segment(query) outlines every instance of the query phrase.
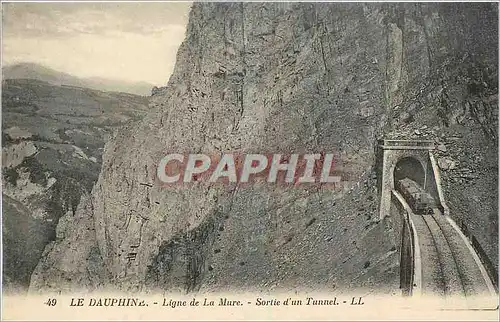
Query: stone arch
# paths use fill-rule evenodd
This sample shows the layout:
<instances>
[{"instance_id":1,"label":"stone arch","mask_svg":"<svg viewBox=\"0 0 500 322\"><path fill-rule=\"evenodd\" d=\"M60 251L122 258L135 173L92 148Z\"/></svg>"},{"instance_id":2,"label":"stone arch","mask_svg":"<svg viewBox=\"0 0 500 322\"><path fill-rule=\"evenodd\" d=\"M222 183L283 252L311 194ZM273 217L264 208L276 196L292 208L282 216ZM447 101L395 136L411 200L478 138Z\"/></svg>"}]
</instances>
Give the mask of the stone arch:
<instances>
[{"instance_id":1,"label":"stone arch","mask_svg":"<svg viewBox=\"0 0 500 322\"><path fill-rule=\"evenodd\" d=\"M418 181L425 190L426 181L427 157L426 152L418 151L411 150L407 151L403 150L398 151L388 151L388 156L386 168L385 170L387 174L386 181L386 186L391 190L395 188L395 179L394 175L396 171L396 167L401 160L406 159L411 159L415 166L417 161L420 167L424 169L424 182Z\"/></svg>"},{"instance_id":2,"label":"stone arch","mask_svg":"<svg viewBox=\"0 0 500 322\"><path fill-rule=\"evenodd\" d=\"M434 148L434 142L427 140L397 140L383 139L378 141L377 152L377 183L379 194L379 215L381 220L390 212L391 206L391 192L395 187L395 180L405 173L411 173L410 169L417 169L416 173L410 174L410 178L418 182L426 190L432 190L435 185L432 165L430 153ZM400 169L396 170L397 165L408 169L401 172Z\"/></svg>"},{"instance_id":3,"label":"stone arch","mask_svg":"<svg viewBox=\"0 0 500 322\"><path fill-rule=\"evenodd\" d=\"M413 156L405 156L400 158L395 162L393 170L393 178L394 186L400 179L408 178L418 183L421 187L425 187L426 181L426 166L417 158Z\"/></svg>"}]
</instances>

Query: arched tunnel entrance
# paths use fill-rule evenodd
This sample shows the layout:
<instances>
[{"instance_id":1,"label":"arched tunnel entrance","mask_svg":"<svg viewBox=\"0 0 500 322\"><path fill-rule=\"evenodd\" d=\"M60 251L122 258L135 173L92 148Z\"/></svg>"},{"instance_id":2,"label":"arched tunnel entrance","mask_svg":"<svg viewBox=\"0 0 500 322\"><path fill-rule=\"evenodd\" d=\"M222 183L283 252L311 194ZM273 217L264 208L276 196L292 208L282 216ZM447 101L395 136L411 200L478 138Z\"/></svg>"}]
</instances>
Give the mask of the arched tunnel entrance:
<instances>
[{"instance_id":1,"label":"arched tunnel entrance","mask_svg":"<svg viewBox=\"0 0 500 322\"><path fill-rule=\"evenodd\" d=\"M390 213L392 200L391 191L397 187L397 181L407 177L418 184L434 198L443 202L442 197L442 193L439 188L439 177L434 177L437 170L437 164L432 154L435 147L434 141L426 140L402 140L382 139L378 141L377 152L377 183L380 203L379 206L379 215L381 220Z\"/></svg>"},{"instance_id":2,"label":"arched tunnel entrance","mask_svg":"<svg viewBox=\"0 0 500 322\"><path fill-rule=\"evenodd\" d=\"M398 181L405 178L409 178L417 183L425 189L426 187L426 173L424 168L419 160L413 157L404 157L397 162L395 166L393 175L394 181L394 187Z\"/></svg>"}]
</instances>

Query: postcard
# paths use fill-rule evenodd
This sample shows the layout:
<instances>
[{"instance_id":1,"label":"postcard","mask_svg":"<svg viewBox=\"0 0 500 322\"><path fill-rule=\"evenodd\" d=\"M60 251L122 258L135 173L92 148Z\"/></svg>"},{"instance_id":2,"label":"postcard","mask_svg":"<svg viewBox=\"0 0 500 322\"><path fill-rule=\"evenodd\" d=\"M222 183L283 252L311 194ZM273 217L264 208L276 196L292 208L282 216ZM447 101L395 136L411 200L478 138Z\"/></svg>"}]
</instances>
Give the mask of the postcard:
<instances>
[{"instance_id":1,"label":"postcard","mask_svg":"<svg viewBox=\"0 0 500 322\"><path fill-rule=\"evenodd\" d=\"M67 321L361 320L498 320L498 2L335 2L287 1L268 2L104 1L2 1L2 257L2 320Z\"/></svg>"}]
</instances>

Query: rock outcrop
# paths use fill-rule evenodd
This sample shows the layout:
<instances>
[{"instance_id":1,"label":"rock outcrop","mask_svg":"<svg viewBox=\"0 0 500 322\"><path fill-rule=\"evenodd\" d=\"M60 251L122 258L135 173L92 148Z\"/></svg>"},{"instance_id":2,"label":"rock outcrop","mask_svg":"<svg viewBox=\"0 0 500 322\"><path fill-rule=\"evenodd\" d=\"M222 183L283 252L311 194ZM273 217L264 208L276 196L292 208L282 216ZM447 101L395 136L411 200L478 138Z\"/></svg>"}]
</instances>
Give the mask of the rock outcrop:
<instances>
[{"instance_id":1,"label":"rock outcrop","mask_svg":"<svg viewBox=\"0 0 500 322\"><path fill-rule=\"evenodd\" d=\"M39 261L45 246L56 238L56 226L60 217L69 212L73 214L76 210L82 195L89 194L99 174L104 143L113 130L125 123L140 119L148 109L148 102L144 97L123 93L111 93L76 87L52 85L48 83L31 79L4 79L2 85L2 150L3 240L4 258L3 265L4 291L27 291L31 274Z\"/></svg>"},{"instance_id":2,"label":"rock outcrop","mask_svg":"<svg viewBox=\"0 0 500 322\"><path fill-rule=\"evenodd\" d=\"M155 89L150 103L154 108L140 123L125 127L106 144L101 173L90 197L80 204L75 214L67 214L58 233L60 237L48 246L31 280L31 292L90 290L113 288L123 291L145 291L298 290L356 290L395 292L399 285L397 243L390 220L378 221L374 164L375 140L385 135L412 135L424 125L451 132L453 123L459 116L462 99L470 103L460 128L481 142L497 142L495 110L491 105L473 103L497 88L497 7L493 4L264 3L195 3L192 8L185 40L178 51L176 67L167 87ZM167 152L220 154L229 151L267 153L276 153L332 151L338 154L343 180L337 187L292 187L258 183L248 186L195 184L188 186L161 187L155 180L155 164ZM475 127L484 129L484 134L467 131ZM488 217L495 209L477 215ZM495 190L483 196L493 198Z\"/></svg>"}]
</instances>

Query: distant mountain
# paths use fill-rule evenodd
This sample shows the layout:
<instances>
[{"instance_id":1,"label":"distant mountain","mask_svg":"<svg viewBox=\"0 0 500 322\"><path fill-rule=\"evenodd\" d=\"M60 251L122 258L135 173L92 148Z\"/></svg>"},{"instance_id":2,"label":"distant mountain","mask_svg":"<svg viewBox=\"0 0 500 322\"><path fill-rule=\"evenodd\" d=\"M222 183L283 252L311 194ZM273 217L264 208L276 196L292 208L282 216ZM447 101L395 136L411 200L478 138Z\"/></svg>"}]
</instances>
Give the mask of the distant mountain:
<instances>
[{"instance_id":1,"label":"distant mountain","mask_svg":"<svg viewBox=\"0 0 500 322\"><path fill-rule=\"evenodd\" d=\"M105 91L123 92L145 96L149 96L154 85L146 82L132 82L95 77L87 78L81 78L34 63L20 63L15 65L5 66L2 68L3 79L32 79L44 81L54 85L65 85L90 88Z\"/></svg>"}]
</instances>

